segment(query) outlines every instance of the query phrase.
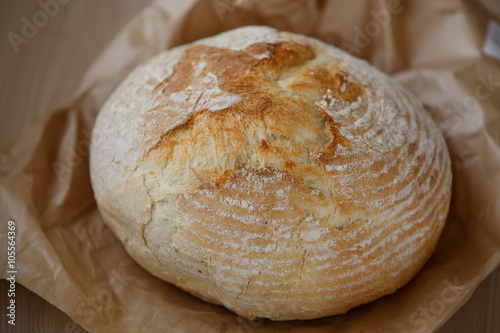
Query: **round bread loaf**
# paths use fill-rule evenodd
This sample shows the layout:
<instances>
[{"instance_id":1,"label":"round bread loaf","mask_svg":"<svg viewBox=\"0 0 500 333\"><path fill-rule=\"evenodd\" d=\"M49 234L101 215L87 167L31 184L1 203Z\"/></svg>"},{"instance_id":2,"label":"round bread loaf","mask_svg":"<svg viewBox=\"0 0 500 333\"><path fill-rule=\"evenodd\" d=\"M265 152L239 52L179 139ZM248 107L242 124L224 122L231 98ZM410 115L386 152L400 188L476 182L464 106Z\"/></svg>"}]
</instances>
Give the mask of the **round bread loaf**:
<instances>
[{"instance_id":1,"label":"round bread loaf","mask_svg":"<svg viewBox=\"0 0 500 333\"><path fill-rule=\"evenodd\" d=\"M91 144L91 178L96 200L103 218L135 260L151 273L204 300L222 305L249 319L264 317L274 320L307 319L342 313L358 305L395 291L409 281L432 254L446 219L450 197L451 177L450 159L443 136L419 101L399 84L369 64L318 40L265 27L244 27L163 52L136 68L111 96L97 117Z\"/></svg>"}]
</instances>

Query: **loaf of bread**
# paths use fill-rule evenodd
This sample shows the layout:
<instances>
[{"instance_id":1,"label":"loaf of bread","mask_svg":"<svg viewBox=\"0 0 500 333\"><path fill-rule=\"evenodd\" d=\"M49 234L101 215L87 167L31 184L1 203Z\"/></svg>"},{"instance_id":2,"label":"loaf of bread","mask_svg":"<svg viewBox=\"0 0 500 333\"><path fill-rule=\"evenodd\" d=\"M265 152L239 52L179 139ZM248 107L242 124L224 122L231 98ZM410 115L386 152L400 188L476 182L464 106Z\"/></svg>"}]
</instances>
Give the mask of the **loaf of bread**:
<instances>
[{"instance_id":1,"label":"loaf of bread","mask_svg":"<svg viewBox=\"0 0 500 333\"><path fill-rule=\"evenodd\" d=\"M432 254L444 225L450 200L451 175L450 158L441 132L416 98L395 81L367 63L315 39L266 27L244 27L163 52L133 70L110 97L98 115L93 132L90 158L91 178L97 204L104 220L136 261L154 275L206 301L223 305L249 320L262 317L274 320L307 319L342 313L354 307L395 291L410 280Z\"/></svg>"}]
</instances>

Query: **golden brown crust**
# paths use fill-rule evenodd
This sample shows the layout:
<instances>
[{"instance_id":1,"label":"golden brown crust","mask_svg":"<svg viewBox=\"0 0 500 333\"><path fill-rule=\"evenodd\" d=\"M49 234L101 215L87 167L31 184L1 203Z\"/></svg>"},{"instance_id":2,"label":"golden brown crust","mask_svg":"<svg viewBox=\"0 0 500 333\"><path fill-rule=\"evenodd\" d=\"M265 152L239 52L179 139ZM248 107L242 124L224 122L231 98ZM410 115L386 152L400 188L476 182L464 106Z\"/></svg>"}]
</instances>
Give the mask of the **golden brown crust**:
<instances>
[{"instance_id":1,"label":"golden brown crust","mask_svg":"<svg viewBox=\"0 0 500 333\"><path fill-rule=\"evenodd\" d=\"M398 84L367 64L316 40L263 27L247 27L163 53L135 70L106 103L96 123L91 150L91 175L97 202L105 220L136 260L152 273L203 299L223 305L248 318L268 317L275 320L306 319L336 314L396 290L414 276L433 251L444 223L450 197L451 175L449 157L441 134L419 102Z\"/></svg>"}]
</instances>

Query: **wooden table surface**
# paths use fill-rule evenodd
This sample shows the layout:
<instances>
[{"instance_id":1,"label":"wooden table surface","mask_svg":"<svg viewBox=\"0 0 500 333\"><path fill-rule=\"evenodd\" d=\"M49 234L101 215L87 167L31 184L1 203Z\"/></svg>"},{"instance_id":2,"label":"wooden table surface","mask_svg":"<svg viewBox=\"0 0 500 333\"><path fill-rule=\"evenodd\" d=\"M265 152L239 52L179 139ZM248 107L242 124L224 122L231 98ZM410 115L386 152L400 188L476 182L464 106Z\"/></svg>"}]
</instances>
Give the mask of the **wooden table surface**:
<instances>
[{"instance_id":1,"label":"wooden table surface","mask_svg":"<svg viewBox=\"0 0 500 333\"><path fill-rule=\"evenodd\" d=\"M31 18L41 9L38 1L16 0L0 2L0 75L0 149L6 146L24 129L44 116L47 111L67 103L76 89L86 69L117 32L142 8L151 2L134 0L106 1L91 0L83 1L58 0L62 3L54 15L25 43L19 45L19 51L15 52L7 36L11 32L21 35L23 17ZM440 333L500 332L500 268L494 271L478 288L468 302L437 331ZM16 293L17 315L17 324L14 329L10 324L8 332L85 332L64 313L24 287L18 285ZM5 299L7 292L7 281L0 280L0 296ZM2 318L5 310L2 304ZM9 119L8 123L2 119Z\"/></svg>"}]
</instances>

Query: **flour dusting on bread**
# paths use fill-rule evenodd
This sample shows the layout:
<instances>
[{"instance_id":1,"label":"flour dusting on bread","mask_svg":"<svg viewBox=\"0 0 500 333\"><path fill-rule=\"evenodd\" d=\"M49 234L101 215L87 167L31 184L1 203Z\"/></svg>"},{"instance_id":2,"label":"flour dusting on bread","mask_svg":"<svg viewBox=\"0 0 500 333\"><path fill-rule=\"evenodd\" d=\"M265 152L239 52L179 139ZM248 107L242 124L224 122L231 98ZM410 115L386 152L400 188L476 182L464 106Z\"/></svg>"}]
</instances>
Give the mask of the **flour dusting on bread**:
<instances>
[{"instance_id":1,"label":"flour dusting on bread","mask_svg":"<svg viewBox=\"0 0 500 333\"><path fill-rule=\"evenodd\" d=\"M94 129L91 153L91 175L97 203L105 221L120 239L132 257L153 274L203 299L223 305L247 318L267 317L274 320L307 319L340 313L394 291L412 278L433 252L445 221L450 197L451 171L447 148L440 131L418 101L398 83L365 62L315 39L264 27L243 27L164 52L135 69L113 94L100 112Z\"/></svg>"}]
</instances>

